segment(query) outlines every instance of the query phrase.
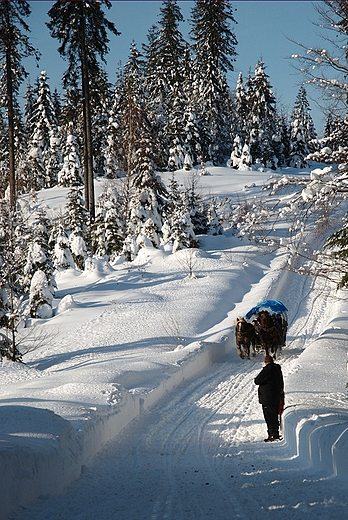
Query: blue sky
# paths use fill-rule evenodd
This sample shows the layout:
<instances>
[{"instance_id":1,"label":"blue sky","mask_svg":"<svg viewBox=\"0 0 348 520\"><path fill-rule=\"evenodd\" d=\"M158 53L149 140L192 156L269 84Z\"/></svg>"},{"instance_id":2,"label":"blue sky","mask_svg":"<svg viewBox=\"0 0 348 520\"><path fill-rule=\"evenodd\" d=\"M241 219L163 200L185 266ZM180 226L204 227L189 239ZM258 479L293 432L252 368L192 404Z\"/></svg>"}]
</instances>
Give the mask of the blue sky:
<instances>
[{"instance_id":1,"label":"blue sky","mask_svg":"<svg viewBox=\"0 0 348 520\"><path fill-rule=\"evenodd\" d=\"M253 72L256 64L260 59L264 61L268 75L279 105L283 105L286 109L291 110L303 78L297 72L294 67L294 61L287 59L290 55L299 52L300 48L286 38L290 38L307 46L324 45L320 31L312 22L318 21L319 17L314 6L323 2L297 1L273 1L232 1L232 6L236 9L235 16L237 24L232 27L238 41L236 48L238 55L235 62L235 70L228 74L229 85L234 88L240 71L246 79L249 69ZM126 63L130 46L133 39L141 50L142 43L147 43L147 35L151 25L157 22L162 2L149 0L135 1L123 1L117 0L112 2L112 8L106 11L107 18L114 22L121 36L110 35L110 52L107 57L107 68L110 81L114 83L119 62ZM33 60L26 60L25 65L30 74L30 81L33 83L41 70L46 70L50 80L51 88L61 90L60 78L67 65L57 53L58 42L51 38L45 23L48 19L47 13L53 2L45 1L30 1L32 14L28 20L31 31L31 43L43 53L38 70L35 66ZM186 22L179 28L187 38L190 27L188 22L193 4L191 1L179 1L178 3ZM311 97L315 94L308 88L309 100L316 129L321 134L324 122L320 111Z\"/></svg>"}]
</instances>

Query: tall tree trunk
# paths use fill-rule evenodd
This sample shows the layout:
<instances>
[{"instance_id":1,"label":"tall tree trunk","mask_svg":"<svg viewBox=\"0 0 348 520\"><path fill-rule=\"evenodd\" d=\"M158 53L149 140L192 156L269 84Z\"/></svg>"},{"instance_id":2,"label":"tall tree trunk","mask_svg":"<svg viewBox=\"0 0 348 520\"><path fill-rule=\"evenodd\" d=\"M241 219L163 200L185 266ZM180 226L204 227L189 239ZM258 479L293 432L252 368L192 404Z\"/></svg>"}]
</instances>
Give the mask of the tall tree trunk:
<instances>
[{"instance_id":1,"label":"tall tree trunk","mask_svg":"<svg viewBox=\"0 0 348 520\"><path fill-rule=\"evenodd\" d=\"M89 78L88 56L86 47L84 14L83 12L82 21L82 34L81 57L82 84L83 104L84 132L84 168L85 190L87 197L85 201L86 206L90 214L90 221L93 222L95 218L95 206L94 183L93 160L93 147L92 142L91 119L90 99Z\"/></svg>"},{"instance_id":2,"label":"tall tree trunk","mask_svg":"<svg viewBox=\"0 0 348 520\"><path fill-rule=\"evenodd\" d=\"M8 116L8 126L9 148L9 173L10 195L10 201L11 209L14 208L16 201L16 187L15 170L14 129L14 121L13 98L13 88L12 67L11 52L10 45L6 45L6 92ZM8 41L9 43L11 38L10 33L10 24L7 11L6 16L6 24L5 31L7 34Z\"/></svg>"}]
</instances>

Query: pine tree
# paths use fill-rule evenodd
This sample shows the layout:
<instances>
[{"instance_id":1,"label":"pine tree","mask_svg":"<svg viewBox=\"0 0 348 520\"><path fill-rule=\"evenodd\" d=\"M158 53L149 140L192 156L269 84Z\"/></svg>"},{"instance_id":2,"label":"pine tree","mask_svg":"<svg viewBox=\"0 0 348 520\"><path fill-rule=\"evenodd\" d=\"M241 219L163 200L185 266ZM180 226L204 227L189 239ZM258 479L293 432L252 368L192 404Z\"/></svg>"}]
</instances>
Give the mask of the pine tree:
<instances>
[{"instance_id":1,"label":"pine tree","mask_svg":"<svg viewBox=\"0 0 348 520\"><path fill-rule=\"evenodd\" d=\"M290 152L290 138L291 130L287 114L281 112L276 115L276 137L274 141L275 153L278 159L278 166L281 167L288 166L289 162Z\"/></svg>"},{"instance_id":2,"label":"pine tree","mask_svg":"<svg viewBox=\"0 0 348 520\"><path fill-rule=\"evenodd\" d=\"M201 107L199 127L201 132L200 142L204 162L211 161L215 164L222 164L229 154L229 147L231 119L229 91L226 76L227 72L234 69L233 63L236 55L235 47L237 40L229 25L236 22L233 15L233 10L228 0L196 0L192 13L191 20L192 29L190 33L193 41L195 81L195 88L196 103L200 102Z\"/></svg>"},{"instance_id":3,"label":"pine tree","mask_svg":"<svg viewBox=\"0 0 348 520\"><path fill-rule=\"evenodd\" d=\"M208 221L206 208L201 195L200 191L198 189L198 178L196 173L193 173L190 177L185 192L185 204L188 209L193 227L194 234L197 235L202 234L206 234L208 230Z\"/></svg>"},{"instance_id":4,"label":"pine tree","mask_svg":"<svg viewBox=\"0 0 348 520\"><path fill-rule=\"evenodd\" d=\"M19 207L12 208L10 201L3 199L0 202L0 263L1 267L0 274L0 326L5 328L9 331L11 347L8 357L14 361L21 360L21 355L17 348L16 339L16 335L17 327L21 319L21 304L26 295L22 284L24 264L26 256L27 246L27 234L24 219Z\"/></svg>"},{"instance_id":5,"label":"pine tree","mask_svg":"<svg viewBox=\"0 0 348 520\"><path fill-rule=\"evenodd\" d=\"M247 96L246 88L244 85L242 72L239 74L236 87L235 96L234 113L235 111L235 120L233 124L233 132L235 136L239 136L239 141L242 147L246 141L249 134L249 129L248 124L250 120L250 103L248 103L248 96L251 92L248 89L248 94ZM249 89L250 89L250 80L248 86Z\"/></svg>"},{"instance_id":6,"label":"pine tree","mask_svg":"<svg viewBox=\"0 0 348 520\"><path fill-rule=\"evenodd\" d=\"M63 164L58 174L58 185L68 187L75 186L80 186L83 184L82 171L80 159L78 151L77 141L74 134L74 130L71 123L70 126L70 132L67 136L66 142L65 146L63 150Z\"/></svg>"},{"instance_id":7,"label":"pine tree","mask_svg":"<svg viewBox=\"0 0 348 520\"><path fill-rule=\"evenodd\" d=\"M160 9L160 17L157 25L153 25L148 34L148 44L144 46L146 62L145 61L147 102L150 121L157 137L155 145L155 163L158 168L166 167L169 154L169 148L173 147L174 141L178 138L182 147L182 132L183 94L183 66L187 45L179 29L179 24L184 20L176 0L164 0Z\"/></svg>"},{"instance_id":8,"label":"pine tree","mask_svg":"<svg viewBox=\"0 0 348 520\"><path fill-rule=\"evenodd\" d=\"M184 194L180 189L179 185L173 173L168 186L168 203L165 208L165 215L162 230L163 239L164 243L172 243L172 253L182 249L196 246L196 238L193 229L190 214L185 202L185 198Z\"/></svg>"},{"instance_id":9,"label":"pine tree","mask_svg":"<svg viewBox=\"0 0 348 520\"><path fill-rule=\"evenodd\" d=\"M105 151L107 147L107 130L109 122L109 115L111 108L111 90L112 86L108 81L105 71L101 71L99 76L97 76L91 85L91 103L92 125L93 132L92 137L93 142L94 164L94 172L96 176L104 177L107 171Z\"/></svg>"},{"instance_id":10,"label":"pine tree","mask_svg":"<svg viewBox=\"0 0 348 520\"><path fill-rule=\"evenodd\" d=\"M92 130L91 97L91 83L97 84L97 79L102 77L101 67L98 58L105 63L105 57L109 50L108 46L109 40L107 34L107 30L115 35L119 34L114 24L107 20L102 10L102 5L111 8L111 0L90 1L83 1L57 0L48 12L51 19L47 24L52 36L62 42L58 50L61 55L69 59L69 66L63 78L63 84L65 88L76 92L76 88L79 83L82 91L83 108L84 168L85 202L89 210L92 222L95 215L94 184Z\"/></svg>"},{"instance_id":11,"label":"pine tree","mask_svg":"<svg viewBox=\"0 0 348 520\"><path fill-rule=\"evenodd\" d=\"M44 319L51 318L53 313L52 309L53 295L46 275L44 271L39 269L35 271L35 272L31 280L30 290L29 294L30 314L31 318L40 318Z\"/></svg>"},{"instance_id":12,"label":"pine tree","mask_svg":"<svg viewBox=\"0 0 348 520\"><path fill-rule=\"evenodd\" d=\"M122 124L123 120L122 116L121 105L122 94L118 84L117 86L116 84L113 95L113 102L109 117L108 127L106 132L107 136L107 141L105 153L106 169L106 175L108 179L111 179L123 176L127 169L125 158L126 154L124 151L125 143L122 136L123 136Z\"/></svg>"},{"instance_id":13,"label":"pine tree","mask_svg":"<svg viewBox=\"0 0 348 520\"><path fill-rule=\"evenodd\" d=\"M46 71L42 71L37 82L37 95L31 106L31 113L28 117L27 125L31 131L27 138L32 142L31 146L32 150L36 149L36 156L40 157L44 174L44 182L41 188L49 188L56 184L57 179L51 178L48 174L48 167L49 159L52 155L51 145L56 146L58 137L58 122L54 105L52 99L51 92Z\"/></svg>"},{"instance_id":14,"label":"pine tree","mask_svg":"<svg viewBox=\"0 0 348 520\"><path fill-rule=\"evenodd\" d=\"M24 0L4 0L0 2L0 68L4 71L0 79L1 89L5 94L8 124L8 136L9 152L8 159L9 171L10 201L13 209L16 201L16 190L15 141L16 137L15 124L15 104L20 86L27 74L22 64L22 59L30 56L34 56L38 59L38 53L29 42L29 37L22 31L29 32L30 30L24 19L30 15L31 10L28 2Z\"/></svg>"},{"instance_id":15,"label":"pine tree","mask_svg":"<svg viewBox=\"0 0 348 520\"><path fill-rule=\"evenodd\" d=\"M55 269L59 271L75 267L74 261L70 249L69 244L69 240L65 229L64 222L62 217L60 217L57 223L54 225L50 235L49 241L49 245L52 252L52 259Z\"/></svg>"},{"instance_id":16,"label":"pine tree","mask_svg":"<svg viewBox=\"0 0 348 520\"><path fill-rule=\"evenodd\" d=\"M145 155L142 158L142 164L139 159L139 167L138 172L132 179L132 186L133 192L129 204L129 219L127 223L126 237L123 251L127 259L133 260L138 253L139 249L145 246L159 247L162 234L161 230L163 225L162 216L162 212L163 208L167 202L167 191L165 186L159 177L154 173L152 161L149 156Z\"/></svg>"},{"instance_id":17,"label":"pine tree","mask_svg":"<svg viewBox=\"0 0 348 520\"><path fill-rule=\"evenodd\" d=\"M250 152L253 164L260 163L266 167L277 168L278 158L276 157L274 140L277 128L276 123L276 101L269 81L269 77L265 71L265 64L260 60L255 67L255 73L252 79L252 90L247 93L250 105L251 115L252 120L249 140L250 148Z\"/></svg>"},{"instance_id":18,"label":"pine tree","mask_svg":"<svg viewBox=\"0 0 348 520\"><path fill-rule=\"evenodd\" d=\"M220 219L217 212L218 202L217 198L212 197L209 202L207 212L207 228L208 226L207 233L209 235L219 235L223 234L223 231Z\"/></svg>"},{"instance_id":19,"label":"pine tree","mask_svg":"<svg viewBox=\"0 0 348 520\"><path fill-rule=\"evenodd\" d=\"M88 216L86 208L85 208L81 189L77 187L72 187L67 194L67 202L63 218L65 228L67 231L69 239L69 247L75 264L78 269L83 270L85 266L85 262L88 252L87 238L88 230Z\"/></svg>"},{"instance_id":20,"label":"pine tree","mask_svg":"<svg viewBox=\"0 0 348 520\"><path fill-rule=\"evenodd\" d=\"M330 235L324 247L326 249L331 249L333 257L339 260L344 260L346 263L348 256L348 218L346 217L345 223L343 227L339 230ZM348 273L344 273L338 285L338 288L344 288L348 287Z\"/></svg>"},{"instance_id":21,"label":"pine tree","mask_svg":"<svg viewBox=\"0 0 348 520\"><path fill-rule=\"evenodd\" d=\"M143 62L142 57L137 48L135 42L132 43L128 60L124 67L123 74L118 87L119 99L118 117L113 121L117 126L117 137L115 134L115 145L120 144L117 154L118 160L124 171L128 175L138 171L137 154L139 155L139 150L140 142L146 132L150 141L152 140L150 124L147 117L145 102L145 96L143 84Z\"/></svg>"},{"instance_id":22,"label":"pine tree","mask_svg":"<svg viewBox=\"0 0 348 520\"><path fill-rule=\"evenodd\" d=\"M96 256L105 257L108 261L112 261L122 253L125 233L125 223L122 214L120 197L116 190L111 184L107 184L98 198L97 210L95 223L92 228L92 251Z\"/></svg>"},{"instance_id":23,"label":"pine tree","mask_svg":"<svg viewBox=\"0 0 348 520\"><path fill-rule=\"evenodd\" d=\"M54 294L56 288L56 284L54 278L54 269L49 250L49 239L50 223L43 209L37 208L30 217L30 233L28 243L28 251L26 259L26 264L24 268L24 277L23 284L25 291L29 290L31 279L37 270L42 270L47 277L48 283L51 289L52 294Z\"/></svg>"},{"instance_id":24,"label":"pine tree","mask_svg":"<svg viewBox=\"0 0 348 520\"><path fill-rule=\"evenodd\" d=\"M290 166L298 168L303 168L307 166L306 158L313 149L311 149L311 141L316 138L316 133L314 127L313 120L310 113L310 108L307 96L306 89L302 86L299 91L297 96L295 102L291 117L290 153L289 164Z\"/></svg>"},{"instance_id":25,"label":"pine tree","mask_svg":"<svg viewBox=\"0 0 348 520\"><path fill-rule=\"evenodd\" d=\"M342 166L348 164L348 117L343 118L340 114L329 114L324 134L324 138L314 141L317 144L318 150L311 153L307 156L307 161L314 161L332 164L339 164Z\"/></svg>"},{"instance_id":26,"label":"pine tree","mask_svg":"<svg viewBox=\"0 0 348 520\"><path fill-rule=\"evenodd\" d=\"M46 318L52 316L52 302L57 287L54 275L54 267L50 255L48 243L49 239L49 222L47 217L42 209L36 209L30 219L30 234L26 264L24 268L24 288L29 294L29 312L31 317L37 317Z\"/></svg>"}]
</instances>

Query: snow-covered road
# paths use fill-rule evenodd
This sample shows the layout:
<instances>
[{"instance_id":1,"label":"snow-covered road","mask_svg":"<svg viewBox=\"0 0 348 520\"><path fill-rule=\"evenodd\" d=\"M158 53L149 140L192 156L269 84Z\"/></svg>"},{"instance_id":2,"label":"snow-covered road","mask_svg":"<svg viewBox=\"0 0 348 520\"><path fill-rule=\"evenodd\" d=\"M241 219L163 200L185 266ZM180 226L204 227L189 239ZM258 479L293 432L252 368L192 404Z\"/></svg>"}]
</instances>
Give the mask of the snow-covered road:
<instances>
[{"instance_id":1,"label":"snow-covered road","mask_svg":"<svg viewBox=\"0 0 348 520\"><path fill-rule=\"evenodd\" d=\"M42 497L33 504L20 508L10 516L10 520L95 520L176 520L205 519L224 520L236 518L281 519L325 518L325 520L345 517L348 503L344 481L333 479L317 466L311 467L298 457L284 441L270 445L263 442L266 431L253 380L262 367L263 356L259 354L250 361L240 360L234 351L227 359L214 365L194 380L186 381L126 427L83 471L81 477L62 494L56 497ZM285 390L288 376L296 372L299 357L309 339L313 341L320 336L326 325L322 318L333 303L328 297L329 289L325 281L287 273L275 277L276 288L286 296L285 301L291 311L287 345L279 358L285 378ZM290 392L286 402L288 409L296 405ZM270 284L268 290L278 297L275 286ZM259 286L250 291L261 290Z\"/></svg>"}]
</instances>

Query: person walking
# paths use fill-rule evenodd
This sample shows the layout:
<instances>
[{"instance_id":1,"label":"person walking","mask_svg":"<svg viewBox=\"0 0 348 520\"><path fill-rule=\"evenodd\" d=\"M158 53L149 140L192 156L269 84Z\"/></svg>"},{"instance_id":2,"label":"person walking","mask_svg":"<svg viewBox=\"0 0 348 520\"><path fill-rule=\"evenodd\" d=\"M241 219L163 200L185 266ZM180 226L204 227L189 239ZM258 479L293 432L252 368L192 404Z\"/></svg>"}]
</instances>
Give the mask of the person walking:
<instances>
[{"instance_id":1,"label":"person walking","mask_svg":"<svg viewBox=\"0 0 348 520\"><path fill-rule=\"evenodd\" d=\"M266 355L264 359L265 365L261 371L254 380L255 384L258 385L258 392L259 402L262 406L264 418L267 425L268 437L263 441L270 442L280 439L279 430L278 412L280 402L284 394L284 383L282 371L280 365L275 363L272 356Z\"/></svg>"}]
</instances>

